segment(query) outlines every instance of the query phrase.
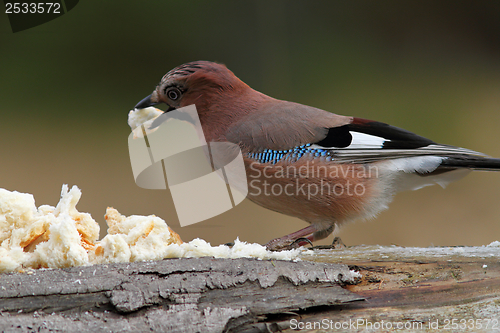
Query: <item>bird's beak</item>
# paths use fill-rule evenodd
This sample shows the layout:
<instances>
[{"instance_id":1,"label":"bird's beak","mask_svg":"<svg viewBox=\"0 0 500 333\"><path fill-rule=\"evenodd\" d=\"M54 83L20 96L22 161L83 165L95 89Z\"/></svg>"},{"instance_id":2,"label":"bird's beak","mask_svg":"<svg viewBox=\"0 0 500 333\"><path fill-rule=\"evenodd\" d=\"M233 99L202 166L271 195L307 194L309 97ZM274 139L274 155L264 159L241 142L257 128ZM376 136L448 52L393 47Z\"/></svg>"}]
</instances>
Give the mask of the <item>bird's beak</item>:
<instances>
[{"instance_id":1,"label":"bird's beak","mask_svg":"<svg viewBox=\"0 0 500 333\"><path fill-rule=\"evenodd\" d=\"M153 106L159 104L163 103L159 101L158 100L158 99L156 91L150 95L141 100L140 102L136 104L135 109L142 109ZM165 112L167 112L177 109L167 104L168 108Z\"/></svg>"},{"instance_id":2,"label":"bird's beak","mask_svg":"<svg viewBox=\"0 0 500 333\"><path fill-rule=\"evenodd\" d=\"M157 100L156 102L152 93L151 95L150 95L143 99L138 103L136 104L135 109L142 109L159 104L159 103Z\"/></svg>"}]
</instances>

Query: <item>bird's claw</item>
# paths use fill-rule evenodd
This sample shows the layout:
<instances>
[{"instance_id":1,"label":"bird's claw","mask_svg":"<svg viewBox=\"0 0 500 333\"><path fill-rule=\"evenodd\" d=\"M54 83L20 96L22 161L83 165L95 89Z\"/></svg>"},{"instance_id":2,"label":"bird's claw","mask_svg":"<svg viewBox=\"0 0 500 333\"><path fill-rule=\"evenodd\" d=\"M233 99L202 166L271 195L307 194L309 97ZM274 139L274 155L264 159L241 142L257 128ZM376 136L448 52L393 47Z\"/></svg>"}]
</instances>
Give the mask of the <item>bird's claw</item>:
<instances>
[{"instance_id":1,"label":"bird's claw","mask_svg":"<svg viewBox=\"0 0 500 333\"><path fill-rule=\"evenodd\" d=\"M306 243L311 245L312 246L313 246L312 242L307 238L302 237L297 239L281 238L273 239L265 245L267 250L272 251L279 251L290 250L298 248L305 245Z\"/></svg>"},{"instance_id":2,"label":"bird's claw","mask_svg":"<svg viewBox=\"0 0 500 333\"><path fill-rule=\"evenodd\" d=\"M343 243L343 242L340 237L335 237L333 240L331 245L321 245L313 246L312 249L326 249L324 250L333 249L338 250L343 249L348 247Z\"/></svg>"}]
</instances>

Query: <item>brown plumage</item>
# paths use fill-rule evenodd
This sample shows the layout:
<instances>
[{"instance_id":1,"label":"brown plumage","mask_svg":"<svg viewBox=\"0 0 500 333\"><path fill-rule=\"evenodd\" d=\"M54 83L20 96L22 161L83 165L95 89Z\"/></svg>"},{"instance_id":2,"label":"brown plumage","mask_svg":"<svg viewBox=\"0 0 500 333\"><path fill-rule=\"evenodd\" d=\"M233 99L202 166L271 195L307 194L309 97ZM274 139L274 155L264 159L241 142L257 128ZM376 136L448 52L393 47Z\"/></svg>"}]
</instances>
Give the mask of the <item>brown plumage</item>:
<instances>
[{"instance_id":1,"label":"brown plumage","mask_svg":"<svg viewBox=\"0 0 500 333\"><path fill-rule=\"evenodd\" d=\"M267 244L268 249L277 250L305 244L305 238L312 241L326 237L340 224L362 217L371 217L386 208L394 193L400 190L415 189L436 183L443 185L464 175L471 169L498 170L500 166L499 160L490 158L483 154L457 147L437 144L430 140L404 130L378 122L357 118L342 116L312 107L275 99L254 90L240 80L222 64L205 61L198 61L182 65L172 70L165 75L152 94L140 102L135 108L142 108L159 103L167 104L171 110L195 103L207 142L231 142L239 145L243 153L249 188L248 198L259 205L278 212L297 217L309 222L310 226L292 234L273 240Z\"/></svg>"}]
</instances>

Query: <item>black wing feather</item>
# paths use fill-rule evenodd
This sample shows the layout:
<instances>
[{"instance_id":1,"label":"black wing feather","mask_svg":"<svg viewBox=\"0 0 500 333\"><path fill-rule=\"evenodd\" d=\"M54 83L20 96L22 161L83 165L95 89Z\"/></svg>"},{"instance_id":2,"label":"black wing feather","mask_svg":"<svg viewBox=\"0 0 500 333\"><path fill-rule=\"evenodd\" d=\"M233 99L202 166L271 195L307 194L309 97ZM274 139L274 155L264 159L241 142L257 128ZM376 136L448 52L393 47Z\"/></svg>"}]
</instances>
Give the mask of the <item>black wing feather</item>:
<instances>
[{"instance_id":1,"label":"black wing feather","mask_svg":"<svg viewBox=\"0 0 500 333\"><path fill-rule=\"evenodd\" d=\"M351 144L352 140L351 132L353 131L379 137L385 139L382 149L414 149L428 146L435 143L434 141L418 135L406 130L380 122L367 120L359 118L354 118L351 124L333 128L329 128L326 137L315 144L319 145L323 147L338 148L346 148Z\"/></svg>"},{"instance_id":2,"label":"black wing feather","mask_svg":"<svg viewBox=\"0 0 500 333\"><path fill-rule=\"evenodd\" d=\"M354 118L352 123L342 126L328 129L327 136L314 144L333 151L336 161L340 163L367 163L390 159L420 156L439 156L444 158L439 168L448 169L465 168L483 170L500 170L500 159L494 159L484 154L463 148L446 145L438 144L431 140L400 128L383 123L359 118ZM357 146L349 147L353 141L352 132L356 132L378 137L383 144L363 147Z\"/></svg>"}]
</instances>

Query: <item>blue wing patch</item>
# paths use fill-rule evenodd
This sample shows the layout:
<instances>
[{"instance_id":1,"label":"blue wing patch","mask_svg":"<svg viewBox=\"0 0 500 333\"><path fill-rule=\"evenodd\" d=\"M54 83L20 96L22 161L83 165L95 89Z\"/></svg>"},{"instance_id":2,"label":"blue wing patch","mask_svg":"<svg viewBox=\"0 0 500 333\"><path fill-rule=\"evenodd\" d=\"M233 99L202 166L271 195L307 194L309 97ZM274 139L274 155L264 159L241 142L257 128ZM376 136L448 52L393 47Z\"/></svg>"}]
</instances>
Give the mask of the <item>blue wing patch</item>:
<instances>
[{"instance_id":1,"label":"blue wing patch","mask_svg":"<svg viewBox=\"0 0 500 333\"><path fill-rule=\"evenodd\" d=\"M248 157L256 160L260 163L266 163L275 164L280 161L284 160L290 162L295 162L304 156L308 155L312 157L323 157L329 162L332 158L332 154L331 150L327 149L315 148L317 147L311 148L312 144L307 144L296 147L286 150L275 150L265 149L261 152L248 153Z\"/></svg>"}]
</instances>

